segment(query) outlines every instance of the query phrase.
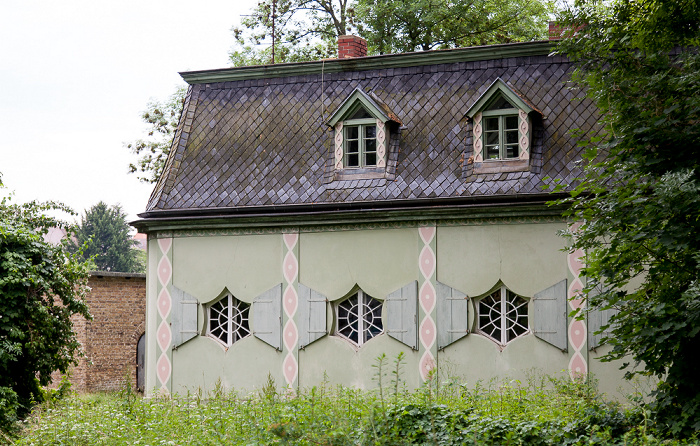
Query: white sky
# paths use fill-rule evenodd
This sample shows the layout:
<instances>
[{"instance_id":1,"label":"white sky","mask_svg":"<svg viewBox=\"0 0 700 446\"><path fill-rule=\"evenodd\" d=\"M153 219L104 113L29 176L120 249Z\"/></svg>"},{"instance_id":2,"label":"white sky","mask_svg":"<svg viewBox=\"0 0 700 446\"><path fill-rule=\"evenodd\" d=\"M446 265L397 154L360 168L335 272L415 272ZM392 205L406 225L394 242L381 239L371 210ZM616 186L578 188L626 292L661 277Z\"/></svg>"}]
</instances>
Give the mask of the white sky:
<instances>
[{"instance_id":1,"label":"white sky","mask_svg":"<svg viewBox=\"0 0 700 446\"><path fill-rule=\"evenodd\" d=\"M184 71L229 67L227 54L235 42L230 30L255 4L257 0L60 0L0 0L0 171L6 190L0 190L0 197L15 191L14 201L47 200L62 201L80 213L101 200L109 204L121 204L131 222L144 210L153 185L138 182L135 174L127 174L128 164L137 160L123 144L145 136L147 127L139 118L150 98L165 99L184 83L177 72Z\"/></svg>"}]
</instances>

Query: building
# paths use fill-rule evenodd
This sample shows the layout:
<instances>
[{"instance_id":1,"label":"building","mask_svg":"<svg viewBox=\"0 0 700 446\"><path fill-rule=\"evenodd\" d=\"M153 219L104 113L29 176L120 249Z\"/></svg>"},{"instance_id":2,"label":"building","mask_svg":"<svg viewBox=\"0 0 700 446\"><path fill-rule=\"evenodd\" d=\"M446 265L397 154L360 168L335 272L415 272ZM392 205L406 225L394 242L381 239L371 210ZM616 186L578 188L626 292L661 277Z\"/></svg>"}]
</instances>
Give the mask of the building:
<instances>
[{"instance_id":1,"label":"building","mask_svg":"<svg viewBox=\"0 0 700 446\"><path fill-rule=\"evenodd\" d=\"M501 377L523 378L533 368L545 373L596 374L603 390L614 394L621 381L617 365L598 362L600 337L593 334L604 315L596 314L584 322L567 316L581 301L570 300L582 286L580 253L564 253L565 241L556 233L569 225L547 201L554 199L542 187L575 178L580 151L570 130L594 130L597 115L592 103L567 86L572 66L565 57L549 55L554 47L548 41L367 57L363 39L344 35L339 42L339 59L181 73L190 86L170 155L145 211L134 225L148 236L146 392L180 393L213 386L219 379L226 388L251 389L263 386L269 374L278 384L294 388L314 386L323 380L365 388L374 387L372 366L378 356L405 354L404 381L415 388L438 373L451 373L469 383Z\"/></svg>"}]
</instances>

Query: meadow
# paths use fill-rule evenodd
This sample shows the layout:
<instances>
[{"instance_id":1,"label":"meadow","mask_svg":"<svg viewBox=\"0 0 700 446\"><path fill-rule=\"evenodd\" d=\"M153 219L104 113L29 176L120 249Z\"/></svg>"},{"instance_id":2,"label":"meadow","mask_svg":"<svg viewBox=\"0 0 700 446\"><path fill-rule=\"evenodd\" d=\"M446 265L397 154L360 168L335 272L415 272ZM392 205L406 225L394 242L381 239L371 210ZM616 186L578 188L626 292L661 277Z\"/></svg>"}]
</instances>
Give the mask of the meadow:
<instances>
[{"instance_id":1,"label":"meadow","mask_svg":"<svg viewBox=\"0 0 700 446\"><path fill-rule=\"evenodd\" d=\"M295 394L283 389L269 378L266 386L253 393L245 394L223 388L219 383L210 393L198 390L180 396L143 398L128 387L117 393L74 395L56 399L38 406L29 419L23 422L19 436L8 441L18 445L266 445L274 444L339 446L344 445L666 445L697 444L690 440L665 439L657 435L643 410L634 405L606 401L597 391L593 381L572 382L567 376L554 377L532 374L525 382L509 381L478 383L470 386L453 380L432 380L421 388L408 392L400 381L400 361L393 365L378 359L377 389L365 391L323 383Z\"/></svg>"}]
</instances>

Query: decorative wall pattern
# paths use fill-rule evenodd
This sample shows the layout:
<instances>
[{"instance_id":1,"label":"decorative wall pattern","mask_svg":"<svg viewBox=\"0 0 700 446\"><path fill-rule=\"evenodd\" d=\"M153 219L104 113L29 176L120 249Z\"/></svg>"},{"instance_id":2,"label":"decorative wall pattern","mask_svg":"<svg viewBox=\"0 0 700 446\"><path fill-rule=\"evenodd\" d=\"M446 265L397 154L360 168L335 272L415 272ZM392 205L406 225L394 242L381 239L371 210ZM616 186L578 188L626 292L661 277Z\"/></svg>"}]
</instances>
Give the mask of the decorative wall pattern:
<instances>
[{"instance_id":1,"label":"decorative wall pattern","mask_svg":"<svg viewBox=\"0 0 700 446\"><path fill-rule=\"evenodd\" d=\"M570 318L568 329L569 344L572 348L569 364L569 373L571 378L575 379L587 374L588 370L586 357L587 353L586 343L587 335L587 328L585 322L574 318ZM585 304L583 300L580 296L581 290L584 288L581 275L583 251L579 249L573 252L567 253L567 264L569 271L570 284L567 293L570 310L583 310ZM570 228L574 233L581 223L574 223Z\"/></svg>"},{"instance_id":2,"label":"decorative wall pattern","mask_svg":"<svg viewBox=\"0 0 700 446\"><path fill-rule=\"evenodd\" d=\"M421 311L421 319L419 327L419 347L423 352L419 364L419 371L421 378L424 382L429 378L429 374L436 364L436 327L434 313L436 302L436 290L435 286L436 274L436 255L435 251L436 241L436 225L425 227L420 227L418 231L423 245L419 257L419 270L421 274L419 282L419 299Z\"/></svg>"},{"instance_id":3,"label":"decorative wall pattern","mask_svg":"<svg viewBox=\"0 0 700 446\"><path fill-rule=\"evenodd\" d=\"M386 167L386 130L385 123L379 119L376 119L376 129L377 157L377 167Z\"/></svg>"},{"instance_id":4,"label":"decorative wall pattern","mask_svg":"<svg viewBox=\"0 0 700 446\"><path fill-rule=\"evenodd\" d=\"M520 154L519 158L525 160L529 159L530 140L529 129L528 117L527 113L523 110L519 110L519 132L520 138L519 140Z\"/></svg>"},{"instance_id":5,"label":"decorative wall pattern","mask_svg":"<svg viewBox=\"0 0 700 446\"><path fill-rule=\"evenodd\" d=\"M335 169L343 169L343 122L338 122L335 126L335 140L334 138L335 146L334 156L335 162Z\"/></svg>"},{"instance_id":6,"label":"decorative wall pattern","mask_svg":"<svg viewBox=\"0 0 700 446\"><path fill-rule=\"evenodd\" d=\"M483 144L481 136L483 131L482 124L482 113L480 112L474 116L473 121L473 132L474 162L483 162L483 156L482 152Z\"/></svg>"},{"instance_id":7,"label":"decorative wall pattern","mask_svg":"<svg viewBox=\"0 0 700 446\"><path fill-rule=\"evenodd\" d=\"M172 299L169 291L168 286L172 281L172 238L165 238L157 240L161 253L157 272L158 282L158 293L157 302L158 315L157 319L158 327L156 333L158 349L158 358L156 362L156 369L157 383L161 392L165 394L170 394L172 365L171 350L172 331L170 327L169 318L172 307Z\"/></svg>"},{"instance_id":8,"label":"decorative wall pattern","mask_svg":"<svg viewBox=\"0 0 700 446\"><path fill-rule=\"evenodd\" d=\"M298 257L298 243L299 237L298 233L284 233L283 236L285 251L283 262L283 274L285 281L283 296L284 319L283 338L284 350L285 356L283 362L283 375L288 386L292 389L296 389L298 384L298 348L299 334L297 326L294 319L298 308L298 298L297 289L299 268Z\"/></svg>"}]
</instances>

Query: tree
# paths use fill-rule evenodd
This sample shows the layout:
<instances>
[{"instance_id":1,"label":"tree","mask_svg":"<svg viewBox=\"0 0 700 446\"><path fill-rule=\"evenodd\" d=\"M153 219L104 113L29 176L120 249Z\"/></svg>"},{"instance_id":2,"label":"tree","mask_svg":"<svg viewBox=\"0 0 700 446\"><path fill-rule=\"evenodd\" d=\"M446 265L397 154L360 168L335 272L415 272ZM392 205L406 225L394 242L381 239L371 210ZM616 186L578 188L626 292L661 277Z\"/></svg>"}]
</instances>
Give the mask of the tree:
<instances>
[{"instance_id":1,"label":"tree","mask_svg":"<svg viewBox=\"0 0 700 446\"><path fill-rule=\"evenodd\" d=\"M381 54L466 46L540 39L544 37L548 15L553 9L552 3L539 0L508 0L504 1L482 0L356 0L352 2L345 0L263 0L242 22L243 28L234 28L234 34L240 47L229 55L234 66L250 64L302 61L335 56L337 37L355 30L368 41L369 54ZM255 48L264 43L271 45L263 49Z\"/></svg>"},{"instance_id":2,"label":"tree","mask_svg":"<svg viewBox=\"0 0 700 446\"><path fill-rule=\"evenodd\" d=\"M107 206L107 204L101 201L86 211L79 225L76 229L75 234L77 245L82 247L82 252L86 259L92 258L97 268L104 271L127 272L143 272L144 266L139 262L137 250L133 247L136 243L129 234L130 228L126 220L126 215L119 205Z\"/></svg>"},{"instance_id":3,"label":"tree","mask_svg":"<svg viewBox=\"0 0 700 446\"><path fill-rule=\"evenodd\" d=\"M306 61L332 57L336 50L335 45L338 35L343 35L350 31L348 0L262 0L242 22L243 28L233 28L234 35L240 48L229 53L230 60L234 66L256 65L273 63ZM255 48L265 43L270 45L263 49Z\"/></svg>"},{"instance_id":4,"label":"tree","mask_svg":"<svg viewBox=\"0 0 700 446\"><path fill-rule=\"evenodd\" d=\"M9 197L0 200L0 431L11 432L16 420L27 415L33 403L42 401L41 387L48 384L54 371L67 372L70 365L77 364L76 356L80 345L73 330L72 315L90 317L84 298L87 292L88 264L80 259L80 253L71 254L67 248L67 241L54 247L42 239L51 227L71 229L70 225L44 213L52 211L73 212L62 204L52 202L44 203L31 202L19 205L11 203Z\"/></svg>"},{"instance_id":5,"label":"tree","mask_svg":"<svg viewBox=\"0 0 700 446\"><path fill-rule=\"evenodd\" d=\"M161 174L171 146L179 121L183 106L187 88L180 86L166 101L151 100L147 105L147 109L142 114L142 119L149 127L147 139L140 139L124 145L135 154L141 156L135 164L129 164L129 173L142 174L138 177L141 182L155 183Z\"/></svg>"},{"instance_id":6,"label":"tree","mask_svg":"<svg viewBox=\"0 0 700 446\"><path fill-rule=\"evenodd\" d=\"M562 21L570 30L558 49L576 63L575 80L583 86L599 108L601 133L588 139L583 176L564 202L570 205L567 215L582 225L570 233L572 250L583 249L589 308L617 311L606 328L612 333L603 340L614 346L605 360L633 360L640 368L626 371L627 378L639 373L656 377L658 381L650 406L660 429L678 435L690 435L700 430L700 382L696 379L700 353L700 81L700 5L698 0L649 0L645 2L618 1L608 4L584 0L563 16Z\"/></svg>"},{"instance_id":7,"label":"tree","mask_svg":"<svg viewBox=\"0 0 700 446\"><path fill-rule=\"evenodd\" d=\"M480 0L457 0L448 2L439 0L358 0L356 8L356 24L360 35L368 41L368 48L371 52L381 54L420 51L543 39L545 35L545 26L553 6L548 3L535 0L506 0L502 1Z\"/></svg>"}]
</instances>

